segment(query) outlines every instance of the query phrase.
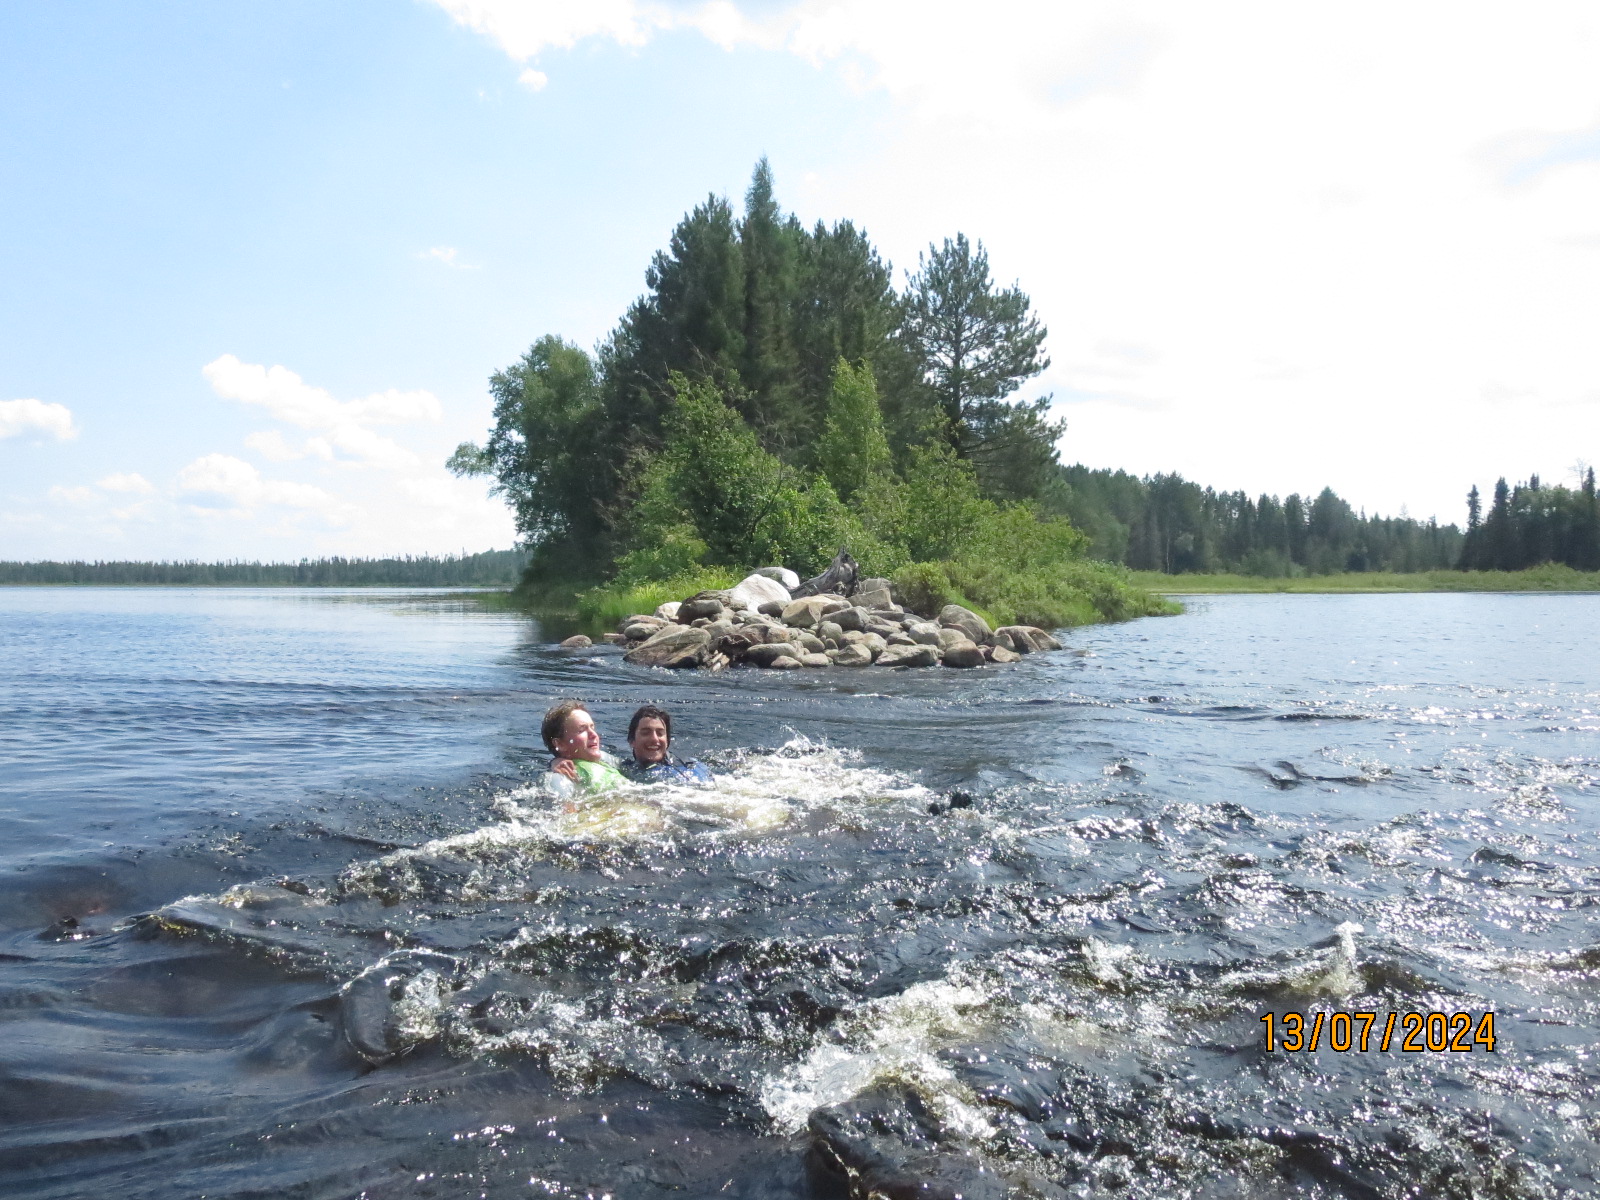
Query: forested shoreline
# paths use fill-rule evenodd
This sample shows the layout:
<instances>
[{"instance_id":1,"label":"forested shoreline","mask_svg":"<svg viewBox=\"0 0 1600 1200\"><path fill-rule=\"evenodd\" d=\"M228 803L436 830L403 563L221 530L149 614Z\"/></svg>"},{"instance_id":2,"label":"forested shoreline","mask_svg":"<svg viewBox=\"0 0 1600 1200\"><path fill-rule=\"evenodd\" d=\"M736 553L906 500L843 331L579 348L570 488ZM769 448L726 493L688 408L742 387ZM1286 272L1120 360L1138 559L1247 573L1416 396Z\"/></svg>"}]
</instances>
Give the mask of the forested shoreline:
<instances>
[{"instance_id":1,"label":"forested shoreline","mask_svg":"<svg viewBox=\"0 0 1600 1200\"><path fill-rule=\"evenodd\" d=\"M234 586L245 587L453 587L460 586L506 588L516 585L529 557L524 551L512 549L451 556L401 556L385 558L331 557L287 563L231 560L222 562L78 561L0 562L0 585Z\"/></svg>"},{"instance_id":2,"label":"forested shoreline","mask_svg":"<svg viewBox=\"0 0 1600 1200\"><path fill-rule=\"evenodd\" d=\"M1279 496L1219 490L1168 473L1148 476L1062 463L1057 450L1067 426L1052 417L1050 396L1022 393L1049 364L1045 328L1019 285L996 282L982 243L959 233L929 247L897 288L891 267L849 219L808 228L779 208L766 160L757 164L741 210L714 194L683 217L645 271L646 289L592 352L550 332L489 381L495 420L483 444L462 443L446 465L457 475L487 477L512 510L521 548L473 555L306 559L296 563L0 562L0 584L134 584L192 586L515 586L522 602L591 615L650 611L649 597L720 587L756 566L781 565L809 576L847 546L866 575L886 577L921 606L964 605L1000 624L1064 625L1173 611L1144 573L1272 580L1359 578L1375 572L1418 580L1443 571L1514 573L1552 563L1578 573L1600 571L1600 510L1591 468L1574 488L1500 479L1486 513L1475 486L1466 498L1467 526L1360 512L1330 489ZM1577 586L1553 574L1528 587Z\"/></svg>"}]
</instances>

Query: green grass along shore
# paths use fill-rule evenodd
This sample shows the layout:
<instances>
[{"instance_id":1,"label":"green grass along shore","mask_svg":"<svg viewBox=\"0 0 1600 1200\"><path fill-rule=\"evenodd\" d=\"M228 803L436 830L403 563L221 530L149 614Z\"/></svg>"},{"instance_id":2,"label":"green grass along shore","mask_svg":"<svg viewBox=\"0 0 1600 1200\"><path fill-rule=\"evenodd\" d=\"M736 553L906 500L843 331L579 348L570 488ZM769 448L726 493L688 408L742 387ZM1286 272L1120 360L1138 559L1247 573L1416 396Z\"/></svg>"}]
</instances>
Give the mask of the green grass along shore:
<instances>
[{"instance_id":1,"label":"green grass along shore","mask_svg":"<svg viewBox=\"0 0 1600 1200\"><path fill-rule=\"evenodd\" d=\"M1331 594L1340 593L1507 592L1600 592L1600 572L1581 572L1560 564L1546 564L1520 571L1468 571L1442 570L1409 574L1372 572L1279 578L1257 577L1233 574L1197 574L1169 575L1157 572L1131 572L1128 579L1134 585L1166 595L1252 593Z\"/></svg>"},{"instance_id":2,"label":"green grass along shore","mask_svg":"<svg viewBox=\"0 0 1600 1200\"><path fill-rule=\"evenodd\" d=\"M914 563L889 576L907 608L926 614L937 613L945 604L956 603L981 615L993 628L1016 623L1057 628L1181 612L1183 606L1132 580L1121 566L1073 560L1054 569L1020 572L957 562ZM748 572L727 568L705 568L668 581L605 585L574 593L556 583L520 591L519 598L535 613L573 617L580 627L591 633L608 631L627 615L652 612L662 603L683 599L699 591L732 587Z\"/></svg>"}]
</instances>

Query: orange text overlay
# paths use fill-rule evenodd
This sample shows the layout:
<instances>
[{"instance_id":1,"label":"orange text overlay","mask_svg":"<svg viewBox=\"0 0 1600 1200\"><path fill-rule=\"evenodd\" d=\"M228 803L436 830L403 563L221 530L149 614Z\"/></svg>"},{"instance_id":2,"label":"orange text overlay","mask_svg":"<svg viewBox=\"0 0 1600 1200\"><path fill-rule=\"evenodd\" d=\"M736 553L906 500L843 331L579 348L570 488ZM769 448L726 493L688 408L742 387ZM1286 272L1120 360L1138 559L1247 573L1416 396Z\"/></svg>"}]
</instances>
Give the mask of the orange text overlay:
<instances>
[{"instance_id":1,"label":"orange text overlay","mask_svg":"<svg viewBox=\"0 0 1600 1200\"><path fill-rule=\"evenodd\" d=\"M1427 1053L1493 1051L1495 1046L1494 1013L1446 1012L1332 1012L1263 1014L1267 1052L1316 1051L1323 1048L1339 1052L1388 1052Z\"/></svg>"}]
</instances>

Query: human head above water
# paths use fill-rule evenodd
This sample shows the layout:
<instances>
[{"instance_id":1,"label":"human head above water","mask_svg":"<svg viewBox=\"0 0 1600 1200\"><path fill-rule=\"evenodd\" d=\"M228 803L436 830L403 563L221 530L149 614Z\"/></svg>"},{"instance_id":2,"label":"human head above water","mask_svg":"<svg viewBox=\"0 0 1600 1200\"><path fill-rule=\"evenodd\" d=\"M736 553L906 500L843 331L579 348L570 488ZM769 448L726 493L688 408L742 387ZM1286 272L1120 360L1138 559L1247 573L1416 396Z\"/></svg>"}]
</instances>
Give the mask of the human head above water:
<instances>
[{"instance_id":1,"label":"human head above water","mask_svg":"<svg viewBox=\"0 0 1600 1200\"><path fill-rule=\"evenodd\" d=\"M630 719L627 738L636 759L641 762L659 762L665 758L671 737L671 717L665 710L650 704L639 708Z\"/></svg>"},{"instance_id":2,"label":"human head above water","mask_svg":"<svg viewBox=\"0 0 1600 1200\"><path fill-rule=\"evenodd\" d=\"M548 751L561 757L592 760L598 756L599 740L594 728L593 720L581 700L564 700L548 709L541 724L541 734Z\"/></svg>"}]
</instances>

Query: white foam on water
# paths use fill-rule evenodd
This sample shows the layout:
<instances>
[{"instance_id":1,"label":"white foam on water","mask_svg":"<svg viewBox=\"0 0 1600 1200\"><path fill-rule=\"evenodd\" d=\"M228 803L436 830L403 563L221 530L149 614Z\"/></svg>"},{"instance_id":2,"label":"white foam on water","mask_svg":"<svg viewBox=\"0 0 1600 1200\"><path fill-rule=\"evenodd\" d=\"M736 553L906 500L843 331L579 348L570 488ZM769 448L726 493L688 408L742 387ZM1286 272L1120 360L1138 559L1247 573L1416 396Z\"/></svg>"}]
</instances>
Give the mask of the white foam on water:
<instances>
[{"instance_id":1,"label":"white foam on water","mask_svg":"<svg viewBox=\"0 0 1600 1200\"><path fill-rule=\"evenodd\" d=\"M907 804L923 809L934 793L901 775L861 765L861 754L795 735L774 754L750 757L733 770L716 773L708 785L631 784L563 803L552 799L537 786L520 788L497 797L493 805L504 821L398 853L467 856L554 844L640 841L672 834L713 839L767 833L787 827L801 811L828 809L847 821L884 805Z\"/></svg>"},{"instance_id":2,"label":"white foam on water","mask_svg":"<svg viewBox=\"0 0 1600 1200\"><path fill-rule=\"evenodd\" d=\"M671 1058L664 1043L655 1032L620 1016L589 1013L582 1004L547 995L536 998L533 1008L519 1017L518 1027L499 1033L484 1032L462 1019L451 1032L447 1041L453 1052L471 1058L506 1053L538 1055L559 1085L569 1089L582 1089L626 1068L631 1073L648 1079L654 1070L661 1077L651 1081L667 1087L672 1082L662 1066Z\"/></svg>"},{"instance_id":3,"label":"white foam on water","mask_svg":"<svg viewBox=\"0 0 1600 1200\"><path fill-rule=\"evenodd\" d=\"M1254 968L1229 973L1218 980L1221 986L1230 990L1247 988L1288 991L1310 997L1322 995L1337 999L1360 993L1364 985L1358 965L1355 934L1364 932L1363 926L1350 922L1343 922L1334 928L1336 939L1334 946L1313 953L1307 958L1280 968Z\"/></svg>"},{"instance_id":4,"label":"white foam on water","mask_svg":"<svg viewBox=\"0 0 1600 1200\"><path fill-rule=\"evenodd\" d=\"M760 1092L761 1103L780 1131L791 1134L803 1128L813 1110L849 1100L876 1083L900 1083L914 1088L949 1130L976 1141L994 1135L995 1129L977 1106L976 1097L935 1054L946 1043L972 1039L987 1023L988 992L977 986L948 978L914 985L897 995L867 1003L841 1018L834 1033L842 1040L818 1045L802 1061L763 1082Z\"/></svg>"}]
</instances>

